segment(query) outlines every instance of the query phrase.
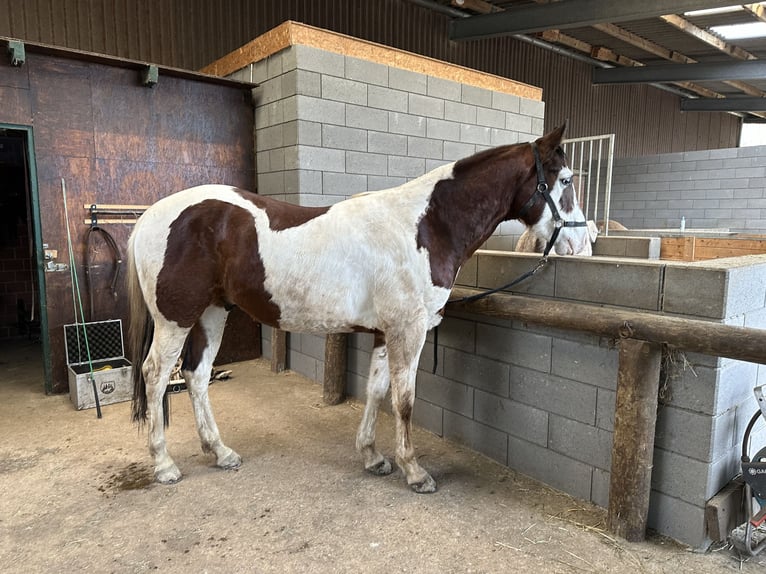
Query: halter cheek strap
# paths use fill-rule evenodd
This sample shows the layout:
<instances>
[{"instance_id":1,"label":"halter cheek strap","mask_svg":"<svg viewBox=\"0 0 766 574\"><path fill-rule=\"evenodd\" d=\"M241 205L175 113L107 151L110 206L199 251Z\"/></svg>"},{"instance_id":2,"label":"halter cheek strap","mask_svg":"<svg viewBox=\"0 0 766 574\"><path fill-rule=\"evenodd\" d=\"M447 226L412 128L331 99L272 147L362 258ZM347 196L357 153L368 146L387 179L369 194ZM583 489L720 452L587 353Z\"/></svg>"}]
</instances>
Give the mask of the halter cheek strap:
<instances>
[{"instance_id":1,"label":"halter cheek strap","mask_svg":"<svg viewBox=\"0 0 766 574\"><path fill-rule=\"evenodd\" d=\"M550 208L554 222L554 230L544 250L543 256L547 257L549 253L556 241L563 227L584 227L588 224L584 221L565 221L561 216L550 194L548 185L545 180L543 168L536 142L531 142L532 149L535 162L535 167L537 178L537 183L535 191L520 210L518 216L519 219L523 218L526 214L536 203L539 196L542 196Z\"/></svg>"}]
</instances>

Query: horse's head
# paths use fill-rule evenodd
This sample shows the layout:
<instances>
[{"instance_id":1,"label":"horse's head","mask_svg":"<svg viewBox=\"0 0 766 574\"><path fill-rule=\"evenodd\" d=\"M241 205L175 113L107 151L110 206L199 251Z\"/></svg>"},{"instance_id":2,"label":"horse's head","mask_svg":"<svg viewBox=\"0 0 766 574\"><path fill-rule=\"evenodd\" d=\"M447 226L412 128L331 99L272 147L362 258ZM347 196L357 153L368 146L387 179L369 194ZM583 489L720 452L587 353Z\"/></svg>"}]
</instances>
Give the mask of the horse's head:
<instances>
[{"instance_id":1,"label":"horse's head","mask_svg":"<svg viewBox=\"0 0 766 574\"><path fill-rule=\"evenodd\" d=\"M529 174L512 206L516 217L523 221L534 235L547 241L560 229L553 248L558 255L588 255L592 253L588 228L584 225L585 217L578 204L572 183L573 172L566 164L566 156L561 146L562 137L566 127L566 123L537 140L527 148L525 160L530 169ZM570 225L579 222L583 224L576 226Z\"/></svg>"}]
</instances>

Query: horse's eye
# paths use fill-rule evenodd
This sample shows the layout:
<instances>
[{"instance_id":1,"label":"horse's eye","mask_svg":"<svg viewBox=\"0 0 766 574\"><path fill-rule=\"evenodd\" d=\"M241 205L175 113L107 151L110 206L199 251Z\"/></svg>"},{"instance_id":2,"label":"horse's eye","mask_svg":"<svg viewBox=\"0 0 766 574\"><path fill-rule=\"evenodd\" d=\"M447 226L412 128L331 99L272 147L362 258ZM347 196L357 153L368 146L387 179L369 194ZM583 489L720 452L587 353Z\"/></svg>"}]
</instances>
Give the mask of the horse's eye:
<instances>
[{"instance_id":1,"label":"horse's eye","mask_svg":"<svg viewBox=\"0 0 766 574\"><path fill-rule=\"evenodd\" d=\"M560 180L562 185L565 187L570 185L572 181L572 179L570 178L565 178Z\"/></svg>"}]
</instances>

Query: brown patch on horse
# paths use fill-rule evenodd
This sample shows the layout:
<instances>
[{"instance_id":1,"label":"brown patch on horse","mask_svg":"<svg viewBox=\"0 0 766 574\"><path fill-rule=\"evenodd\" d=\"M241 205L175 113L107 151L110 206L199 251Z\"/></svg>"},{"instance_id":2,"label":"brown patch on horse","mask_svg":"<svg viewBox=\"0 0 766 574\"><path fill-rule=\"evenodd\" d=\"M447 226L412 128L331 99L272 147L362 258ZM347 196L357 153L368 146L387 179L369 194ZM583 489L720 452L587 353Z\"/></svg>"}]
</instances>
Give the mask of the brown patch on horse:
<instances>
[{"instance_id":1,"label":"brown patch on horse","mask_svg":"<svg viewBox=\"0 0 766 574\"><path fill-rule=\"evenodd\" d=\"M313 219L326 213L330 207L310 207L288 204L280 202L268 197L258 195L251 192L239 189L234 189L237 193L257 207L265 211L268 217L270 230L277 231L299 226Z\"/></svg>"},{"instance_id":2,"label":"brown patch on horse","mask_svg":"<svg viewBox=\"0 0 766 574\"><path fill-rule=\"evenodd\" d=\"M515 218L535 190L537 179L534 157L528 143L491 148L456 162L453 169L453 178L441 180L435 184L425 215L418 224L417 247L428 249L433 285L450 289L459 268L486 240L501 221ZM564 129L558 129L536 141L544 167L546 183L551 187L565 163L565 156L559 145ZM545 202L540 200L525 214L525 223L530 225L538 221L543 213ZM497 194L498 187L507 193Z\"/></svg>"},{"instance_id":3,"label":"brown patch on horse","mask_svg":"<svg viewBox=\"0 0 766 574\"><path fill-rule=\"evenodd\" d=\"M200 323L196 323L192 328L187 337L183 353L182 370L195 371L201 360L208 343L207 337L204 329Z\"/></svg>"},{"instance_id":4,"label":"brown patch on horse","mask_svg":"<svg viewBox=\"0 0 766 574\"><path fill-rule=\"evenodd\" d=\"M559 204L561 208L564 213L570 213L574 210L575 206L575 198L574 187L570 184L563 189L562 195L560 199Z\"/></svg>"},{"instance_id":5,"label":"brown patch on horse","mask_svg":"<svg viewBox=\"0 0 766 574\"><path fill-rule=\"evenodd\" d=\"M226 307L232 304L239 306L258 321L279 327L280 308L271 301L271 294L264 288L265 270L258 253L258 237L252 214L244 208L214 199L209 199L184 209L170 227L163 264L157 279L157 304L160 311L167 319L177 322L181 327L192 327L209 305L216 305Z\"/></svg>"}]
</instances>

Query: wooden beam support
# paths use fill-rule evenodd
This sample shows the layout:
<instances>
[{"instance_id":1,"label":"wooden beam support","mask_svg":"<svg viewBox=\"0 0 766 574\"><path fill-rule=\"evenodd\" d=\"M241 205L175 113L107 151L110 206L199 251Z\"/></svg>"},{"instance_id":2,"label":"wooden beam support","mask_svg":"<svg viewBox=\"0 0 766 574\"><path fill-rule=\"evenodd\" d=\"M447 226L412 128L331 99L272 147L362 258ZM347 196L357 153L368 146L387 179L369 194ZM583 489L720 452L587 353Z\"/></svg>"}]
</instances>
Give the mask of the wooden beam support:
<instances>
[{"instance_id":1,"label":"wooden beam support","mask_svg":"<svg viewBox=\"0 0 766 574\"><path fill-rule=\"evenodd\" d=\"M280 373L286 369L287 343L285 331L279 329L273 328L271 338L271 371L275 373Z\"/></svg>"},{"instance_id":2,"label":"wooden beam support","mask_svg":"<svg viewBox=\"0 0 766 574\"><path fill-rule=\"evenodd\" d=\"M662 349L661 345L633 339L622 339L619 349L619 367L616 398L615 417L612 452L607 530L632 542L644 541L647 524L652 471Z\"/></svg>"},{"instance_id":3,"label":"wooden beam support","mask_svg":"<svg viewBox=\"0 0 766 574\"><path fill-rule=\"evenodd\" d=\"M342 402L345 397L347 362L347 346L348 336L344 333L337 334L328 334L326 338L325 347L325 359L323 385L323 399L326 405L336 405Z\"/></svg>"},{"instance_id":4,"label":"wooden beam support","mask_svg":"<svg viewBox=\"0 0 766 574\"><path fill-rule=\"evenodd\" d=\"M632 338L660 344L664 343L679 349L762 364L766 364L766 330L743 327L696 319L689 319L647 312L633 311L616 308L501 293L497 293L478 300L466 303L455 302L448 305L448 311L463 311L506 319L514 319L539 325L586 332L617 339ZM457 287L451 292L454 299L480 294L481 290Z\"/></svg>"}]
</instances>

